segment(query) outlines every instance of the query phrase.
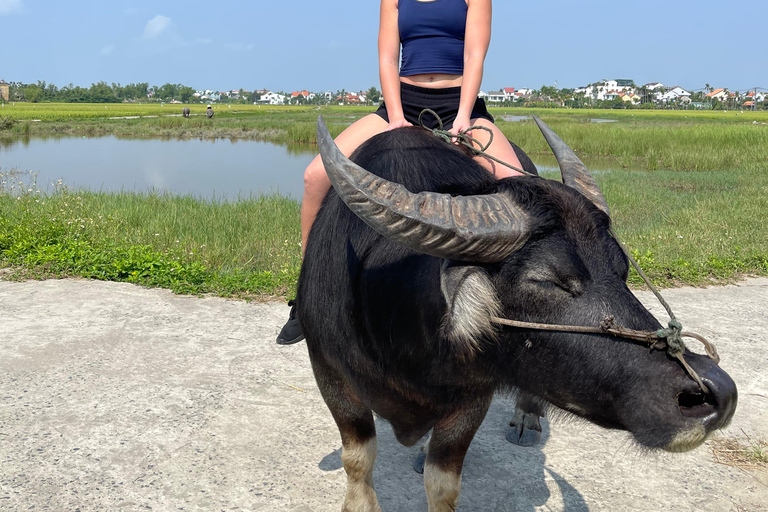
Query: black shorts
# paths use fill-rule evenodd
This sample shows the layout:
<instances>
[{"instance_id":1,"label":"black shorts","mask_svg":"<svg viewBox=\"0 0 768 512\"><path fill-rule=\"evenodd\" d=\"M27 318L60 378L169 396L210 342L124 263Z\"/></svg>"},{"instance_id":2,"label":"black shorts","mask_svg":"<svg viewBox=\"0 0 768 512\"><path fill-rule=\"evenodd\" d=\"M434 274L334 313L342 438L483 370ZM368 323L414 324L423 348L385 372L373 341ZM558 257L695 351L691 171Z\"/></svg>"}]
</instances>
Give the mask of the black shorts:
<instances>
[{"instance_id":1,"label":"black shorts","mask_svg":"<svg viewBox=\"0 0 768 512\"><path fill-rule=\"evenodd\" d=\"M457 115L460 101L461 87L455 87L439 89L424 88L404 83L400 84L402 106L405 119L414 125L419 126L419 115L425 109L431 109L439 116L443 124L443 129L450 130ZM494 118L488 111L483 99L479 98L475 102L469 119L482 118L494 123ZM423 126L430 129L439 128L439 122L431 113L424 113L422 120ZM388 123L389 121L386 107L383 102L375 113Z\"/></svg>"}]
</instances>

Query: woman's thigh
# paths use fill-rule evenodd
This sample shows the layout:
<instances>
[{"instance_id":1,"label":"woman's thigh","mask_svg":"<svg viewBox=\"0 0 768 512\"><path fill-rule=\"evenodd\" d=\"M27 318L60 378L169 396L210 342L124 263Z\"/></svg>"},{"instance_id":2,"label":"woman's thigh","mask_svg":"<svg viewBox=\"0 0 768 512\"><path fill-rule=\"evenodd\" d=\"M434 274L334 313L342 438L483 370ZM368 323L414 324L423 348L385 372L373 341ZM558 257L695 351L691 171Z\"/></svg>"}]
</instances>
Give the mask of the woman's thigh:
<instances>
[{"instance_id":1,"label":"woman's thigh","mask_svg":"<svg viewBox=\"0 0 768 512\"><path fill-rule=\"evenodd\" d=\"M375 135L384 131L389 124L376 114L370 114L358 120L348 127L340 134L335 139L336 144L342 153L348 157L364 142ZM331 184L324 167L320 155L317 155L310 164L305 174L305 184L309 181L316 187L329 189Z\"/></svg>"},{"instance_id":2,"label":"woman's thigh","mask_svg":"<svg viewBox=\"0 0 768 512\"><path fill-rule=\"evenodd\" d=\"M490 146L486 149L486 153L501 161L505 162L520 169L522 166L514 150L503 133L498 127L488 120L483 118L471 119L472 126L482 126L490 129L493 133L493 139ZM488 158L482 155L479 155L474 158L498 179L513 176L521 175L522 173ZM470 135L479 141L483 146L487 145L491 135L485 130L473 130ZM476 149L480 148L475 145Z\"/></svg>"}]
</instances>

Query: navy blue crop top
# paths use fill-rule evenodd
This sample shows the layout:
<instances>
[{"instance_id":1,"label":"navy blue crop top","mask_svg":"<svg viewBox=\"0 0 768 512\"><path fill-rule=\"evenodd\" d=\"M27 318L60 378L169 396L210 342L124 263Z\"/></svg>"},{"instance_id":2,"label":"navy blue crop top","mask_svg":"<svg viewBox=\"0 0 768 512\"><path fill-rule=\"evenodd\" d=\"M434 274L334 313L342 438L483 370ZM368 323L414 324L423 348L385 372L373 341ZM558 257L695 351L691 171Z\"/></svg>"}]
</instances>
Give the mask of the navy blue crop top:
<instances>
[{"instance_id":1,"label":"navy blue crop top","mask_svg":"<svg viewBox=\"0 0 768 512\"><path fill-rule=\"evenodd\" d=\"M435 0L428 2L413 0L398 0L398 26L402 48L400 76L410 76L418 74L439 73L462 75L464 66L464 42L467 12L466 0Z\"/></svg>"}]
</instances>

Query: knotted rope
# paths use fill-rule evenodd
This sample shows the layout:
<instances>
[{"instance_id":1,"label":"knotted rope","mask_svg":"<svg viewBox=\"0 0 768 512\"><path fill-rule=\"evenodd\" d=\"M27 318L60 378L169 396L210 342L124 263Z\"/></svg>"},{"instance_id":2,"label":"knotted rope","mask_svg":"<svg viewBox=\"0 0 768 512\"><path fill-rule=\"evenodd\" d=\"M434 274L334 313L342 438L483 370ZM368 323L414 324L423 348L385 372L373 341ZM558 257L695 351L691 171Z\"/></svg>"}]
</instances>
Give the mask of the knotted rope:
<instances>
[{"instance_id":1,"label":"knotted rope","mask_svg":"<svg viewBox=\"0 0 768 512\"><path fill-rule=\"evenodd\" d=\"M682 338L687 337L699 340L704 346L708 356L718 364L720 359L715 346L703 337L695 333L682 331L682 325L676 318L671 308L632 256L611 227L609 232L640 276L668 313L670 320L667 327L654 331L644 331L629 329L614 325L614 316L606 316L597 327L544 324L518 321L494 317L490 319L495 323L519 328L551 331L602 334L629 339L649 344L652 349L666 349L668 355L678 360L689 374L698 384L705 394L709 394L709 390L695 371L687 362L684 357L686 346ZM443 129L443 122L437 113L430 109L423 109L419 115L418 121L421 126L431 131L436 136L450 144L456 140L461 144L469 148L473 154L483 156L529 176L541 177L500 160L486 152L493 140L493 131L485 126L476 125L455 134ZM484 130L491 134L488 143L484 145L467 133L477 129ZM430 129L423 124L422 117L425 113L433 115L438 120L438 128Z\"/></svg>"},{"instance_id":2,"label":"knotted rope","mask_svg":"<svg viewBox=\"0 0 768 512\"><path fill-rule=\"evenodd\" d=\"M424 109L419 113L418 121L421 126L429 130L436 136L449 143L453 143L454 140L468 148L475 156L482 156L521 173L530 176L535 176L535 175L509 163L503 161L487 153L487 149L492 145L494 135L493 130L485 126L477 125L472 126L456 134L451 133L449 130L444 130L442 120L437 113L430 109ZM421 118L425 113L433 115L438 120L438 128L432 129L425 126ZM483 130L489 133L489 141L484 145L477 139L468 134L474 130ZM475 145L479 146L479 150L476 146Z\"/></svg>"}]
</instances>

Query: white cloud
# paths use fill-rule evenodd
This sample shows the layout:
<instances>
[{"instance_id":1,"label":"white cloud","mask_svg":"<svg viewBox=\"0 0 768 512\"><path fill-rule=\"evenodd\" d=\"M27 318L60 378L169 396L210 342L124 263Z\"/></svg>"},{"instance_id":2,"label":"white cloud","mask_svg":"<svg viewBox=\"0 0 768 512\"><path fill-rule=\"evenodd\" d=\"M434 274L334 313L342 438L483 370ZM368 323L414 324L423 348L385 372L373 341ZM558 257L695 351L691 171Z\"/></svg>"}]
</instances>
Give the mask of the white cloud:
<instances>
[{"instance_id":1,"label":"white cloud","mask_svg":"<svg viewBox=\"0 0 768 512\"><path fill-rule=\"evenodd\" d=\"M113 52L115 48L115 44L108 44L104 46L103 46L101 50L100 51L100 55L105 56L109 55Z\"/></svg>"},{"instance_id":2,"label":"white cloud","mask_svg":"<svg viewBox=\"0 0 768 512\"><path fill-rule=\"evenodd\" d=\"M156 39L169 30L173 25L171 19L162 15L158 15L147 22L143 34L143 38L149 40Z\"/></svg>"},{"instance_id":3,"label":"white cloud","mask_svg":"<svg viewBox=\"0 0 768 512\"><path fill-rule=\"evenodd\" d=\"M10 14L23 11L23 5L22 0L0 0L0 15Z\"/></svg>"},{"instance_id":4,"label":"white cloud","mask_svg":"<svg viewBox=\"0 0 768 512\"><path fill-rule=\"evenodd\" d=\"M190 47L194 45L210 45L213 41L208 38L187 39L168 16L158 15L147 22L140 40L144 49L156 54L163 53L170 50Z\"/></svg>"}]
</instances>

